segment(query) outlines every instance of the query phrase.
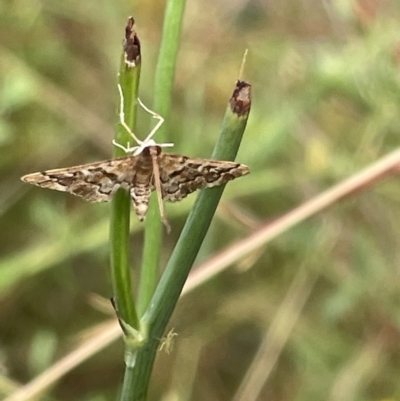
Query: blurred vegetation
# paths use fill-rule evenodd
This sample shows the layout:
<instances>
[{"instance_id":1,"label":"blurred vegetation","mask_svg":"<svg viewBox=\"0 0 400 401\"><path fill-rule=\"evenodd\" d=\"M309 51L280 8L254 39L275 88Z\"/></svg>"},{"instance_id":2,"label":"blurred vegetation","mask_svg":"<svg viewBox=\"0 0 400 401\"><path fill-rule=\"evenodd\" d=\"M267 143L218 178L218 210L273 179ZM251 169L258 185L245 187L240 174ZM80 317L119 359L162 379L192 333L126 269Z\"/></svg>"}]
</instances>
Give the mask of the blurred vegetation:
<instances>
[{"instance_id":1,"label":"blurred vegetation","mask_svg":"<svg viewBox=\"0 0 400 401\"><path fill-rule=\"evenodd\" d=\"M373 162L398 146L400 129L400 6L393 0L306 2L251 0L241 1L188 2L175 82L172 117L167 123L170 141L175 143L174 152L201 157L210 156L245 48L250 49L244 78L253 84L253 105L246 133L237 160L250 166L253 174L229 184L199 257L199 262L316 195ZM110 318L87 301L91 292L110 298L108 242L109 204L89 204L71 196L22 184L18 178L26 173L110 158L117 97L116 83L122 35L127 15L134 15L143 53L140 94L146 104L152 104L155 63L160 41L164 4L155 1L139 2L7 0L0 2L0 203L1 222L0 287L0 394L9 394L7 387L28 382L75 347L83 333ZM150 389L149 400L224 400L239 399L237 391L267 333L278 317L294 321L293 331L275 334L274 340L285 339L261 391L258 400L394 400L400 398L399 305L400 217L399 177L394 176L361 193L355 194L290 230L182 299L169 326L177 333L171 354L159 353ZM48 399L101 401L115 399L123 376L123 345L119 340L69 373L53 388ZM164 240L164 262L174 245L195 195L179 204L165 205L173 230ZM134 278L140 263L143 228L133 217L132 260ZM137 134L144 136L148 132L149 116L142 113ZM302 299L288 308L287 301Z\"/></svg>"}]
</instances>

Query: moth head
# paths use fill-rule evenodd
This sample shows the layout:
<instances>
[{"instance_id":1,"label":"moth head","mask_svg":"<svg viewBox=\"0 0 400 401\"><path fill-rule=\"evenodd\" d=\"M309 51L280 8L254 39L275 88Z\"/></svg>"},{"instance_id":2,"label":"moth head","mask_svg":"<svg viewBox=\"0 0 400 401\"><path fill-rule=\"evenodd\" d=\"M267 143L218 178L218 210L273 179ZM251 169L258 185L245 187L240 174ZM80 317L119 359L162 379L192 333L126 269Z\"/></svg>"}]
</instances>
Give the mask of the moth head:
<instances>
[{"instance_id":1,"label":"moth head","mask_svg":"<svg viewBox=\"0 0 400 401\"><path fill-rule=\"evenodd\" d=\"M175 145L172 143L162 143L160 144L156 143L153 139L149 139L140 143L140 145L136 147L133 153L133 156L137 156L143 152L150 147L156 147L157 149L157 154L158 156L161 152L161 148L164 147L172 147Z\"/></svg>"},{"instance_id":2,"label":"moth head","mask_svg":"<svg viewBox=\"0 0 400 401\"><path fill-rule=\"evenodd\" d=\"M150 146L155 146L157 145L153 139L149 139L149 140L141 142L134 151L132 156L136 156L140 154L146 149Z\"/></svg>"},{"instance_id":3,"label":"moth head","mask_svg":"<svg viewBox=\"0 0 400 401\"><path fill-rule=\"evenodd\" d=\"M144 148L142 152L144 156L148 157L154 155L154 149L157 157L158 156L160 155L162 150L161 151L161 146L154 144L155 145L150 145Z\"/></svg>"}]
</instances>

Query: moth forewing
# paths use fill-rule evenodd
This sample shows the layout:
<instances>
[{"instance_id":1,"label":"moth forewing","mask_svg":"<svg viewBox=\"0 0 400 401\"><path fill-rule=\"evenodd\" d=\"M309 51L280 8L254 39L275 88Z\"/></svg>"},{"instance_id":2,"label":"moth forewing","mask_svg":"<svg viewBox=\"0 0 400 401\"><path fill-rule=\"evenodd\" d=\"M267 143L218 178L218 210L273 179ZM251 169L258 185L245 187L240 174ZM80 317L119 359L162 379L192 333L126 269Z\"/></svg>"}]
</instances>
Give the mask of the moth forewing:
<instances>
[{"instance_id":1,"label":"moth forewing","mask_svg":"<svg viewBox=\"0 0 400 401\"><path fill-rule=\"evenodd\" d=\"M197 158L190 158L185 156L169 154L160 154L160 168L163 199L172 202L179 201L196 190L208 187L212 187L224 184L229 181L249 173L250 169L246 166L239 163Z\"/></svg>"},{"instance_id":2,"label":"moth forewing","mask_svg":"<svg viewBox=\"0 0 400 401\"><path fill-rule=\"evenodd\" d=\"M60 191L67 192L91 202L105 202L110 200L119 187L123 187L129 191L130 185L126 184L132 180L137 161L134 157L129 156L116 159L113 159L66 168L56 169L26 175L22 177L22 181L42 187Z\"/></svg>"}]
</instances>

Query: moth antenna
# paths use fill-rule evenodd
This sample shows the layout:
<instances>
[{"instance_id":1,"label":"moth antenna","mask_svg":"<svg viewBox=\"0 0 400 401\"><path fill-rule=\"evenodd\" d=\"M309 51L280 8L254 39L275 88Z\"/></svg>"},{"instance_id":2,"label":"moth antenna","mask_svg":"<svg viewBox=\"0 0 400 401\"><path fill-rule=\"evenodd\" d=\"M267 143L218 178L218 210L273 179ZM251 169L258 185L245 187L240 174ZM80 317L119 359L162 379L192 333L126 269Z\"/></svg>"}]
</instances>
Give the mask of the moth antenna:
<instances>
[{"instance_id":1,"label":"moth antenna","mask_svg":"<svg viewBox=\"0 0 400 401\"><path fill-rule=\"evenodd\" d=\"M138 146L130 147L130 143L128 141L127 147L124 146L120 144L114 140L112 140L112 144L117 147L121 149L126 153L131 153L137 151L135 150L141 148Z\"/></svg>"}]
</instances>

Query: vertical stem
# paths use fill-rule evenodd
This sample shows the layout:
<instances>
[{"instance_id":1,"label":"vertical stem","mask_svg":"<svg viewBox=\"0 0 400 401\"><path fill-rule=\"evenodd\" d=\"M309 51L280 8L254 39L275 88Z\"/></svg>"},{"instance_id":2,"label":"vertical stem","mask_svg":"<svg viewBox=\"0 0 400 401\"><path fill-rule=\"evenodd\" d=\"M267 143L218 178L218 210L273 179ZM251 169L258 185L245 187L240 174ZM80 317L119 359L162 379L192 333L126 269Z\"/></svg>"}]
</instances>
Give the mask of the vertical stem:
<instances>
[{"instance_id":1,"label":"vertical stem","mask_svg":"<svg viewBox=\"0 0 400 401\"><path fill-rule=\"evenodd\" d=\"M111 259L111 274L115 301L119 316L121 320L138 331L140 325L132 294L132 289L129 259L129 233L130 211L131 204L130 195L124 190L120 188L114 196L111 205L110 243L111 247L110 253ZM125 116L125 122L133 131L136 121L136 102L138 91L140 72L140 43L133 29L134 21L132 17L130 17L127 24L124 46L124 51L122 55L119 79L123 94L123 105ZM125 145L133 140L123 127L119 123L116 130L115 138L116 142ZM114 156L119 156L124 155L123 150L116 147L114 149ZM118 108L120 108L120 101L118 101Z\"/></svg>"},{"instance_id":2,"label":"vertical stem","mask_svg":"<svg viewBox=\"0 0 400 401\"><path fill-rule=\"evenodd\" d=\"M180 37L184 11L186 0L168 0L166 6L162 39L156 72L155 83L154 106L154 110L165 118L167 122L158 130L156 141L160 142L168 141L165 134L168 122L168 117L170 110L172 89L174 78L175 68L180 41ZM141 317L144 313L153 295L159 276L159 263L162 244L162 234L163 226L160 218L156 196L152 196L147 214L146 223L140 285L139 291L138 308Z\"/></svg>"},{"instance_id":3,"label":"vertical stem","mask_svg":"<svg viewBox=\"0 0 400 401\"><path fill-rule=\"evenodd\" d=\"M136 365L130 372L132 376L129 380L132 390L131 397L124 400L145 401L150 376L160 338L161 339L181 291L205 236L225 186L215 187L201 191L189 216L180 237L153 296L146 312L141 322L147 333L147 341L138 351L136 357ZM247 121L250 108L250 85L243 82L238 82L226 113L220 137L214 151L213 156L218 159L233 160L238 150Z\"/></svg>"}]
</instances>

